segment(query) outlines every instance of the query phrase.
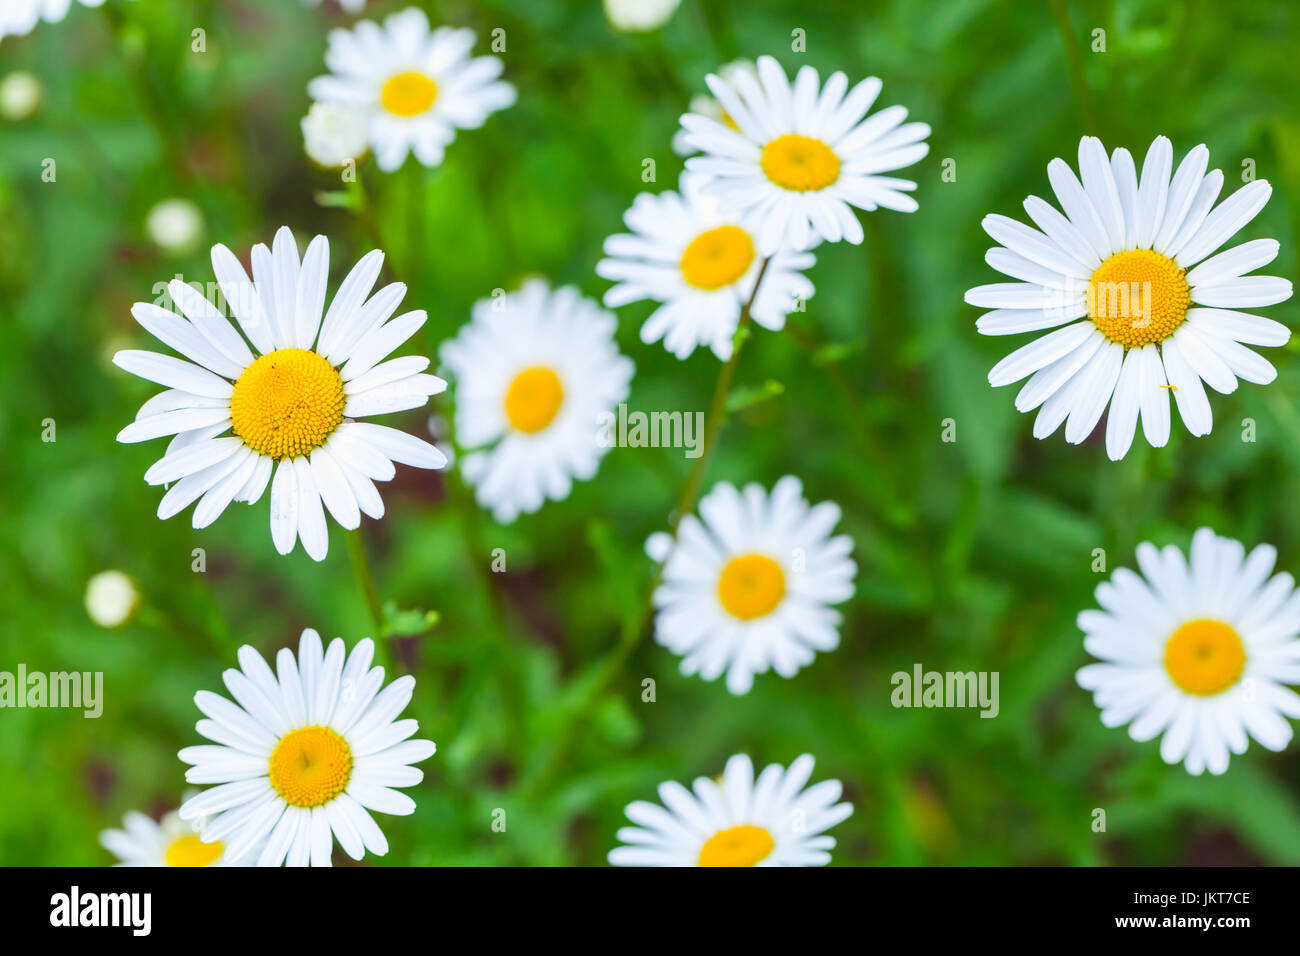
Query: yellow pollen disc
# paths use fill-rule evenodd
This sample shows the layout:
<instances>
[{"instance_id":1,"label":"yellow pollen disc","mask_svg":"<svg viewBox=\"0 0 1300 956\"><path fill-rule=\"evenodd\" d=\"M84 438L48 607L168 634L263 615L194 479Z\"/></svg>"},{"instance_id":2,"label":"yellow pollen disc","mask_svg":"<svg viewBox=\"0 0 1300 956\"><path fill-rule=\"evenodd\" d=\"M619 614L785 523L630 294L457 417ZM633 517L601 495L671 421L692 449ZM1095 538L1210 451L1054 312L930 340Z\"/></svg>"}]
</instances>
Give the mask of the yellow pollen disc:
<instances>
[{"instance_id":1,"label":"yellow pollen disc","mask_svg":"<svg viewBox=\"0 0 1300 956\"><path fill-rule=\"evenodd\" d=\"M723 110L720 117L722 124L737 132L740 132L739 126L729 113Z\"/></svg>"},{"instance_id":2,"label":"yellow pollen disc","mask_svg":"<svg viewBox=\"0 0 1300 956\"><path fill-rule=\"evenodd\" d=\"M1100 331L1109 339L1130 348L1161 342L1170 336L1184 320L1191 301L1185 274L1171 259L1151 250L1140 249L1120 252L1103 261L1089 282L1087 293L1089 316Z\"/></svg>"},{"instance_id":3,"label":"yellow pollen disc","mask_svg":"<svg viewBox=\"0 0 1300 956\"><path fill-rule=\"evenodd\" d=\"M245 370L235 384L231 400L232 431L251 449L274 459L291 458L307 454L324 443L342 421L345 404L344 387L341 377L325 358L314 352L301 349L282 349L260 356Z\"/></svg>"},{"instance_id":4,"label":"yellow pollen disc","mask_svg":"<svg viewBox=\"0 0 1300 956\"><path fill-rule=\"evenodd\" d=\"M429 111L433 106L439 91L435 82L419 72L404 72L394 76L385 83L381 91L381 105L388 113L401 117L413 117Z\"/></svg>"},{"instance_id":5,"label":"yellow pollen disc","mask_svg":"<svg viewBox=\"0 0 1300 956\"><path fill-rule=\"evenodd\" d=\"M289 732L279 740L270 758L270 781L275 790L292 806L311 808L328 803L344 791L349 781L353 763L350 749L342 737L326 726L310 726Z\"/></svg>"},{"instance_id":6,"label":"yellow pollen disc","mask_svg":"<svg viewBox=\"0 0 1300 956\"><path fill-rule=\"evenodd\" d=\"M1164 660L1165 667L1172 681L1185 692L1200 696L1212 696L1227 690L1238 681L1244 669L1246 657L1243 643L1235 630L1225 623L1211 619L1196 619L1183 624L1172 635L1166 644Z\"/></svg>"},{"instance_id":7,"label":"yellow pollen disc","mask_svg":"<svg viewBox=\"0 0 1300 956\"><path fill-rule=\"evenodd\" d=\"M743 867L754 866L768 857L774 848L774 840L767 829L751 825L740 825L715 833L701 848L698 861L699 867Z\"/></svg>"},{"instance_id":8,"label":"yellow pollen disc","mask_svg":"<svg viewBox=\"0 0 1300 956\"><path fill-rule=\"evenodd\" d=\"M750 267L755 257L752 239L746 231L734 225L724 225L701 233L687 246L680 263L680 269L686 282L695 288L710 291L730 285L743 277Z\"/></svg>"},{"instance_id":9,"label":"yellow pollen disc","mask_svg":"<svg viewBox=\"0 0 1300 956\"><path fill-rule=\"evenodd\" d=\"M769 557L757 554L747 554L731 559L721 572L717 587L719 599L725 610L734 617L747 621L765 616L777 608L786 593L786 579L780 565Z\"/></svg>"},{"instance_id":10,"label":"yellow pollen disc","mask_svg":"<svg viewBox=\"0 0 1300 956\"><path fill-rule=\"evenodd\" d=\"M760 164L764 172L773 183L785 189L803 192L824 189L837 181L840 173L840 160L831 148L820 140L796 134L787 134L768 142L761 153Z\"/></svg>"},{"instance_id":11,"label":"yellow pollen disc","mask_svg":"<svg viewBox=\"0 0 1300 956\"><path fill-rule=\"evenodd\" d=\"M550 425L560 410L564 396L563 386L557 374L551 369L539 366L526 369L518 374L510 384L505 397L505 410L508 421L514 429L527 433L536 433Z\"/></svg>"},{"instance_id":12,"label":"yellow pollen disc","mask_svg":"<svg viewBox=\"0 0 1300 956\"><path fill-rule=\"evenodd\" d=\"M224 848L222 842L203 843L198 836L191 834L179 838L172 842L165 853L165 862L168 867L206 867L220 858Z\"/></svg>"}]
</instances>

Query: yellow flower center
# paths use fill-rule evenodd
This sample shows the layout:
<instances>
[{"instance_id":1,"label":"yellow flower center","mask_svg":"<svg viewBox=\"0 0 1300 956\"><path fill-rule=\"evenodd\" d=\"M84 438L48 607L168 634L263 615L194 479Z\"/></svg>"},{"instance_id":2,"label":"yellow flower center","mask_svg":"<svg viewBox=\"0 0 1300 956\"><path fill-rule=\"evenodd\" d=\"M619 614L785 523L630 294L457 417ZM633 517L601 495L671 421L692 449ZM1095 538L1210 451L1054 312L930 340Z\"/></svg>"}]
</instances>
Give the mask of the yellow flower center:
<instances>
[{"instance_id":1,"label":"yellow flower center","mask_svg":"<svg viewBox=\"0 0 1300 956\"><path fill-rule=\"evenodd\" d=\"M745 230L733 225L724 225L703 232L690 242L681 259L680 268L686 282L695 288L710 291L730 285L745 275L754 260L754 247L751 237Z\"/></svg>"},{"instance_id":2,"label":"yellow flower center","mask_svg":"<svg viewBox=\"0 0 1300 956\"><path fill-rule=\"evenodd\" d=\"M719 599L725 610L734 617L748 621L770 614L780 603L786 592L786 581L784 573L777 562L766 556L757 554L747 554L731 559L721 572L717 587Z\"/></svg>"},{"instance_id":3,"label":"yellow flower center","mask_svg":"<svg viewBox=\"0 0 1300 956\"><path fill-rule=\"evenodd\" d=\"M1139 249L1119 252L1102 262L1089 282L1087 293L1089 316L1101 332L1110 340L1131 348L1162 341L1170 336L1184 320L1191 303L1185 272L1170 259L1151 250Z\"/></svg>"},{"instance_id":4,"label":"yellow flower center","mask_svg":"<svg viewBox=\"0 0 1300 956\"><path fill-rule=\"evenodd\" d=\"M232 431L253 450L275 459L298 457L322 446L342 421L345 404L344 387L341 377L325 358L314 352L301 349L281 349L258 357L242 374L235 384L231 400Z\"/></svg>"},{"instance_id":5,"label":"yellow flower center","mask_svg":"<svg viewBox=\"0 0 1300 956\"><path fill-rule=\"evenodd\" d=\"M220 841L205 843L201 841L198 835L191 834L180 837L172 842L165 853L165 862L168 867L205 867L217 861L225 849Z\"/></svg>"},{"instance_id":6,"label":"yellow flower center","mask_svg":"<svg viewBox=\"0 0 1300 956\"><path fill-rule=\"evenodd\" d=\"M715 833L701 848L698 861L699 867L739 867L754 866L769 856L774 848L774 839L766 828L750 825L740 825Z\"/></svg>"},{"instance_id":7,"label":"yellow flower center","mask_svg":"<svg viewBox=\"0 0 1300 956\"><path fill-rule=\"evenodd\" d=\"M1167 672L1174 683L1186 693L1201 696L1212 696L1227 690L1238 681L1243 671L1246 658L1243 643L1235 630L1227 624L1213 619L1196 619L1183 624L1172 635L1166 644L1164 661Z\"/></svg>"},{"instance_id":8,"label":"yellow flower center","mask_svg":"<svg viewBox=\"0 0 1300 956\"><path fill-rule=\"evenodd\" d=\"M270 781L277 792L292 806L310 808L328 803L346 789L353 766L351 751L346 742L334 731L324 726L310 726L292 731L281 738L270 757Z\"/></svg>"},{"instance_id":9,"label":"yellow flower center","mask_svg":"<svg viewBox=\"0 0 1300 956\"><path fill-rule=\"evenodd\" d=\"M510 384L505 397L505 410L507 418L513 428L524 433L536 433L550 425L560 410L564 396L564 389L559 377L552 369L538 366L526 369L518 374Z\"/></svg>"},{"instance_id":10,"label":"yellow flower center","mask_svg":"<svg viewBox=\"0 0 1300 956\"><path fill-rule=\"evenodd\" d=\"M720 117L722 124L737 132L740 132L740 128L734 119L727 111L723 110Z\"/></svg>"},{"instance_id":11,"label":"yellow flower center","mask_svg":"<svg viewBox=\"0 0 1300 956\"><path fill-rule=\"evenodd\" d=\"M383 86L381 92L381 105L388 113L401 117L413 117L424 113L432 108L438 94L437 83L421 73L412 71L398 74L390 78Z\"/></svg>"},{"instance_id":12,"label":"yellow flower center","mask_svg":"<svg viewBox=\"0 0 1300 956\"><path fill-rule=\"evenodd\" d=\"M823 189L838 181L841 166L839 158L829 146L820 140L796 134L785 134L767 143L760 156L760 164L764 172L773 183L786 189L803 192Z\"/></svg>"}]
</instances>

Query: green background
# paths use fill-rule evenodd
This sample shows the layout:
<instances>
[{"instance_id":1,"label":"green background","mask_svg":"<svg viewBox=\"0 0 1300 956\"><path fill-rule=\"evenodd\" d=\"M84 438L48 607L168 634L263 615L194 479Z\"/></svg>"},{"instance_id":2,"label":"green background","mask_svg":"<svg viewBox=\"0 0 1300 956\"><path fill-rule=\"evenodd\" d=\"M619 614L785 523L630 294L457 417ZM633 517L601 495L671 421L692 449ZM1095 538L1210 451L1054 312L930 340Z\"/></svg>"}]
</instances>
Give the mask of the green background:
<instances>
[{"instance_id":1,"label":"green background","mask_svg":"<svg viewBox=\"0 0 1300 956\"><path fill-rule=\"evenodd\" d=\"M913 169L920 212L863 214L866 243L817 249L816 296L783 333L758 332L743 351L736 385L767 395L731 416L704 484L800 476L811 499L839 501L860 569L837 649L788 681L768 673L745 698L677 672L678 659L643 636L624 667L601 671L651 580L643 540L666 526L691 464L677 449L616 449L567 500L503 528L469 505L459 478L404 468L383 491L389 515L364 526L380 591L400 609L438 610L443 620L430 634L395 640L396 658L419 679L410 715L438 745L410 818L379 818L393 848L381 864L602 864L631 799L653 799L659 781L717 774L732 752L785 764L806 750L818 758L814 778L839 777L856 812L836 829L835 864L1300 863L1300 758L1254 745L1220 778L1193 778L1101 721L1072 674L1087 661L1074 617L1093 602L1095 548L1113 571L1143 539L1186 546L1196 526L1280 549L1279 568L1300 573L1300 513L1292 506L1300 448L1298 344L1265 352L1281 373L1274 384L1211 397L1216 430L1193 441L1177 421L1168 447L1107 461L1100 427L1083 446L1034 439L1009 390L988 387L987 369L1029 337L981 338L962 292L997 277L983 262L985 213L1021 216L1024 195L1051 196L1044 167L1090 133L1142 156L1155 134L1171 136L1176 160L1203 141L1233 188L1247 160L1275 186L1271 204L1238 238L1277 237L1283 252L1268 272L1294 276L1300 245L1300 111L1297 107L1297 7L1277 2L1201 3L730 3L689 0L657 34L616 34L596 2L420 2L434 22L474 27L483 54L492 28L506 29L506 78L519 89L519 104L456 138L441 169L360 170L392 268L431 321L404 351L431 354L467 320L472 302L535 273L602 295L594 265L638 190L673 188L682 162L668 147L679 116L710 70L736 57L773 53L784 65L883 77L881 104L900 103L934 128L930 155ZM333 281L376 241L353 211L317 199L343 185L305 160L298 125L331 28L352 20L290 0L115 0L0 43L0 72L34 71L46 97L33 119L0 127L0 670L104 670L106 704L98 721L60 710L0 710L0 864L108 864L96 834L134 807L157 813L177 804L185 783L176 750L197 742L194 691L217 690L242 641L271 654L309 626L352 643L371 630L337 526L326 563L273 551L265 499L195 533L186 515L158 522L159 491L141 480L166 443L120 446L113 438L155 388L108 364L115 349L159 347L130 319L129 306L175 275L210 282L207 246L221 241L242 254L282 225L332 238ZM704 410L720 366L703 349L683 363L637 339L647 303L620 310L619 345L637 364L631 409ZM915 665L1000 672L1001 714L891 708L890 674ZM154 249L143 231L147 210L173 195L193 199L207 219L201 250L177 260ZM147 606L121 630L102 630L88 619L81 599L89 576L110 567L136 578ZM423 435L426 412L383 419ZM493 548L505 548L507 573L488 570ZM1294 325L1296 301L1265 312ZM658 184L641 182L643 159L656 160ZM192 548L206 549L207 573L191 571ZM57 160L57 182L41 182L43 159ZM807 53L791 53L792 30L806 31ZM205 29L207 53L191 52L193 29ZM943 419L955 419L957 441L940 441ZM1106 810L1107 833L1093 832L1094 807ZM641 701L643 679L656 680L656 702ZM372 0L367 16L409 5ZM58 441L42 442L43 420L55 420Z\"/></svg>"}]
</instances>

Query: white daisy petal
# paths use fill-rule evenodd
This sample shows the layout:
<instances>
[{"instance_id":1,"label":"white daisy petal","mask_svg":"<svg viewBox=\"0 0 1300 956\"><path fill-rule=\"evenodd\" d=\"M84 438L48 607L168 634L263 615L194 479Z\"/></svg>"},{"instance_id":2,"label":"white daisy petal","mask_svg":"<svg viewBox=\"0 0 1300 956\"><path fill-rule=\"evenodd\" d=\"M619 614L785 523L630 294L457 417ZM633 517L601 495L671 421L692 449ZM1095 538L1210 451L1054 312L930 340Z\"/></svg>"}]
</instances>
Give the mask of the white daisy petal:
<instances>
[{"instance_id":1,"label":"white daisy petal","mask_svg":"<svg viewBox=\"0 0 1300 956\"><path fill-rule=\"evenodd\" d=\"M1077 683L1092 694L1107 727L1130 723L1129 736L1141 743L1162 735L1160 754L1167 763L1183 763L1190 774L1227 772L1231 753L1245 753L1248 734L1269 749L1283 749L1291 736L1284 699L1268 692L1284 676L1282 658L1300 654L1300 620L1283 640L1284 655L1272 653L1275 646L1260 621L1295 593L1292 576L1280 573L1264 584L1273 568L1276 550L1262 545L1246 557L1243 545L1202 528L1194 536L1188 560L1172 545L1161 552L1147 542L1138 547L1138 560L1145 579L1122 567L1096 593L1106 612L1086 611L1078 616L1088 652L1106 662L1079 669Z\"/></svg>"},{"instance_id":2,"label":"white daisy petal","mask_svg":"<svg viewBox=\"0 0 1300 956\"><path fill-rule=\"evenodd\" d=\"M667 809L640 800L628 805L625 812L634 826L619 829L618 838L625 843L609 852L608 861L615 866L796 866L826 865L835 841L824 832L852 814L852 805L838 801L843 789L838 780L825 780L804 791L812 769L812 758L805 753L787 771L777 764L768 765L756 779L748 756L736 755L727 762L721 789L707 778L696 779L693 793L677 783L666 783L658 789Z\"/></svg>"},{"instance_id":3,"label":"white daisy petal","mask_svg":"<svg viewBox=\"0 0 1300 956\"><path fill-rule=\"evenodd\" d=\"M232 864L247 859L260 865L329 866L335 836L351 858L387 853L387 840L363 805L383 813L412 813L415 803L397 789L418 784L422 774L408 765L428 758L437 750L431 741L408 739L417 728L415 721L397 719L413 695L414 677L402 677L381 692L382 668L370 668L374 644L361 640L346 659L342 640L336 639L324 651L318 633L308 628L301 635L297 655L287 647L277 653L275 674L257 652L246 645L237 653L242 670L227 670L224 681L243 707L203 690L194 697L201 710L243 745L237 749L211 745L190 746L180 751L190 782L218 784L184 802L178 818L197 821L218 814L211 828L203 828L203 840L224 840ZM185 852L202 860L221 857L221 846L202 854L188 845ZM108 842L125 851L131 842L115 836ZM383 749L366 748L366 741L388 741ZM352 727L350 713L365 712L361 722ZM166 846L150 849L150 854L166 853Z\"/></svg>"}]
</instances>

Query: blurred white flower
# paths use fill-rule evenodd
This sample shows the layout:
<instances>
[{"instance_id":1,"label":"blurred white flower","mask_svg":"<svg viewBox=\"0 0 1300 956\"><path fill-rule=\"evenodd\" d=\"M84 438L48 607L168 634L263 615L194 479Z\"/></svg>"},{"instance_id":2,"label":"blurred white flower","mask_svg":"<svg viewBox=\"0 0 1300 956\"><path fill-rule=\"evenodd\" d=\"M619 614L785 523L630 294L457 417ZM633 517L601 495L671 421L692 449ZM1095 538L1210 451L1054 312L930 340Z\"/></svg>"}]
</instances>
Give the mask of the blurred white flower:
<instances>
[{"instance_id":1,"label":"blurred white flower","mask_svg":"<svg viewBox=\"0 0 1300 956\"><path fill-rule=\"evenodd\" d=\"M132 579L122 571L107 570L94 575L88 582L84 598L87 613L96 624L106 628L116 628L125 623L139 603L139 594Z\"/></svg>"},{"instance_id":2,"label":"blurred white flower","mask_svg":"<svg viewBox=\"0 0 1300 956\"><path fill-rule=\"evenodd\" d=\"M561 501L569 497L573 482L592 479L609 447L600 441L598 422L626 399L634 369L632 361L619 353L614 336L618 319L570 286L554 289L543 279L529 279L515 292L478 301L473 308L471 321L440 349L442 364L456 379L455 431L460 447L470 450L460 460L461 472L482 507L491 509L495 520L503 524L539 510L546 500Z\"/></svg>"},{"instance_id":3,"label":"blurred white flower","mask_svg":"<svg viewBox=\"0 0 1300 956\"><path fill-rule=\"evenodd\" d=\"M631 32L647 32L658 28L666 22L680 5L680 0L604 0L605 12L612 25L619 30Z\"/></svg>"},{"instance_id":4,"label":"blurred white flower","mask_svg":"<svg viewBox=\"0 0 1300 956\"><path fill-rule=\"evenodd\" d=\"M159 823L137 810L125 813L122 829L108 829L100 833L100 844L119 859L113 866L138 867L184 867L231 866L224 858L224 845L220 842L203 843L200 837L207 818L190 822L182 821L175 811L167 813Z\"/></svg>"},{"instance_id":5,"label":"blurred white flower","mask_svg":"<svg viewBox=\"0 0 1300 956\"><path fill-rule=\"evenodd\" d=\"M710 118L738 132L738 127L719 101L711 96L702 94L691 97L689 104L689 112ZM738 59L719 68L718 77L733 90L737 89L737 78L743 74L757 81L757 67L753 60L746 59ZM682 156L689 156L699 151L687 142L689 134L685 129L679 128L672 138L671 145L674 152Z\"/></svg>"},{"instance_id":6,"label":"blurred white flower","mask_svg":"<svg viewBox=\"0 0 1300 956\"><path fill-rule=\"evenodd\" d=\"M60 22L67 16L73 0L0 0L0 39L10 35L25 36L41 21L52 23ZM78 0L83 5L89 7L101 7L106 0Z\"/></svg>"},{"instance_id":7,"label":"blurred white flower","mask_svg":"<svg viewBox=\"0 0 1300 956\"><path fill-rule=\"evenodd\" d=\"M318 165L330 169L337 169L357 160L365 154L368 148L367 120L364 112L354 106L338 103L315 102L301 122L307 156Z\"/></svg>"},{"instance_id":8,"label":"blurred white flower","mask_svg":"<svg viewBox=\"0 0 1300 956\"><path fill-rule=\"evenodd\" d=\"M0 82L0 116L12 121L19 121L30 117L38 108L43 95L42 83L32 74L23 70L7 74Z\"/></svg>"},{"instance_id":9,"label":"blurred white flower","mask_svg":"<svg viewBox=\"0 0 1300 956\"><path fill-rule=\"evenodd\" d=\"M366 0L337 0L338 6L348 13L359 13L364 9ZM323 0L303 0L307 5L316 6L320 6Z\"/></svg>"},{"instance_id":10,"label":"blurred white flower","mask_svg":"<svg viewBox=\"0 0 1300 956\"><path fill-rule=\"evenodd\" d=\"M169 199L156 204L147 214L145 226L147 235L162 251L174 256L182 256L197 248L204 232L204 219L201 211L195 203L186 199Z\"/></svg>"}]
</instances>

